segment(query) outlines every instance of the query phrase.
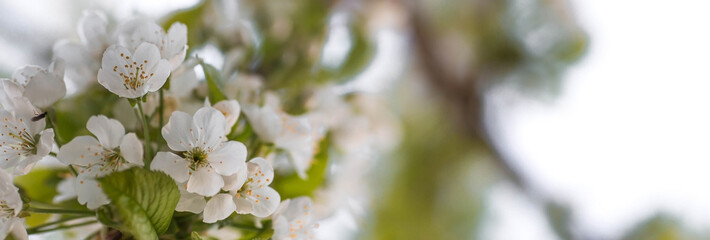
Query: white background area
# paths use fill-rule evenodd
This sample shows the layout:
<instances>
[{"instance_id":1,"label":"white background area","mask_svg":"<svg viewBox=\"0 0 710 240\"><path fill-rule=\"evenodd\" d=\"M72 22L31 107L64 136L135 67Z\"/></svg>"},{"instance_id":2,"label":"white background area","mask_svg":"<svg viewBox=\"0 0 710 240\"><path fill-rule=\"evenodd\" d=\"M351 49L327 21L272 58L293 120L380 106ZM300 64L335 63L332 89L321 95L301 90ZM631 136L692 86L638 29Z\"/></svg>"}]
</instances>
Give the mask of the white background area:
<instances>
[{"instance_id":1,"label":"white background area","mask_svg":"<svg viewBox=\"0 0 710 240\"><path fill-rule=\"evenodd\" d=\"M585 57L568 70L561 95L551 104L518 97L510 105L510 94L493 95L491 99L499 143L510 152L515 164L538 189L556 198L568 201L574 209L574 219L585 231L612 238L618 237L641 221L659 212L671 214L693 230L710 228L710 81L710 2L697 0L665 1L609 1L577 0L572 2L578 18L590 36L591 45ZM509 198L522 198L521 194L511 195L508 190L496 190L489 200L493 203L491 215L501 222L486 225L486 231L500 233L494 239L516 239L504 232L518 229L529 229L542 218L531 218L523 211L495 210L516 203Z\"/></svg>"}]
</instances>

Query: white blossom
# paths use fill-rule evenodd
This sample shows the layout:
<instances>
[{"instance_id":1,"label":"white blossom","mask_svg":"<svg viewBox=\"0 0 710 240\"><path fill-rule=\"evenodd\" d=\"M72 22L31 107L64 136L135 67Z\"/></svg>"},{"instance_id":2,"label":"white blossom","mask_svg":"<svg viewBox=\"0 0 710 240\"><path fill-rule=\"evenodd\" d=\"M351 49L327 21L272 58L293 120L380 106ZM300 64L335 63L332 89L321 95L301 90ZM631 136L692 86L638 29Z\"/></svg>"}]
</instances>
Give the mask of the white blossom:
<instances>
[{"instance_id":1,"label":"white blossom","mask_svg":"<svg viewBox=\"0 0 710 240\"><path fill-rule=\"evenodd\" d=\"M64 75L64 60L58 59L50 65L48 69L32 65L25 66L18 69L14 72L11 79L2 79L2 88L0 101L5 107L13 105L11 102L18 97L26 97L35 106L39 108L47 108L66 95L66 87L63 79Z\"/></svg>"},{"instance_id":2,"label":"white blossom","mask_svg":"<svg viewBox=\"0 0 710 240\"><path fill-rule=\"evenodd\" d=\"M306 178L306 172L310 167L314 149L314 143L310 123L306 117L295 117L287 114L278 107L278 100L272 95L267 95L266 104L260 107L255 105L245 105L243 110L248 119L253 129L262 141L269 143L273 143L276 148L284 151L290 161L290 164L301 178Z\"/></svg>"},{"instance_id":3,"label":"white blossom","mask_svg":"<svg viewBox=\"0 0 710 240\"><path fill-rule=\"evenodd\" d=\"M34 121L32 118L38 114L38 110L33 107L27 98L21 97L13 98L13 103L12 111L0 109L0 151L0 168L13 170L14 174L21 175L28 173L37 162L49 154L53 144L54 133L53 129L44 129L46 124L44 120Z\"/></svg>"},{"instance_id":4,"label":"white blossom","mask_svg":"<svg viewBox=\"0 0 710 240\"><path fill-rule=\"evenodd\" d=\"M24 220L18 217L22 209L23 204L20 197L18 188L14 186L12 176L6 172L0 170L0 239L4 239L11 234L16 239L28 239L27 233L24 227Z\"/></svg>"},{"instance_id":5,"label":"white blossom","mask_svg":"<svg viewBox=\"0 0 710 240\"><path fill-rule=\"evenodd\" d=\"M97 77L97 72L100 68L100 62L104 51L113 41L108 32L108 22L106 17L102 12L94 11L84 11L78 23L77 30L80 39L80 43L73 42L68 40L59 40L53 47L53 53L55 58L61 58L65 60L67 65L66 74L68 80L74 89L78 90L82 90L96 81Z\"/></svg>"},{"instance_id":6,"label":"white blossom","mask_svg":"<svg viewBox=\"0 0 710 240\"><path fill-rule=\"evenodd\" d=\"M226 121L224 115L212 107L202 107L193 116L179 111L173 112L168 122L162 129L162 134L170 149L179 153L165 152L157 153L151 165L151 169L165 172L177 182L187 182L183 187L187 192L194 193L204 196L215 196L224 185L223 176L229 176L246 167L245 161L248 152L245 145L236 141L226 141L225 132Z\"/></svg>"},{"instance_id":7,"label":"white blossom","mask_svg":"<svg viewBox=\"0 0 710 240\"><path fill-rule=\"evenodd\" d=\"M318 225L313 217L311 213L312 205L311 199L307 197L299 197L292 199L288 199L282 202L275 213L272 215L273 223L274 235L272 236L274 240L299 240L314 239L315 235L314 232Z\"/></svg>"},{"instance_id":8,"label":"white blossom","mask_svg":"<svg viewBox=\"0 0 710 240\"><path fill-rule=\"evenodd\" d=\"M225 129L225 133L229 134L236 123L239 117L241 110L240 104L235 100L223 100L213 105L213 107L221 112L225 116L226 122Z\"/></svg>"},{"instance_id":9,"label":"white blossom","mask_svg":"<svg viewBox=\"0 0 710 240\"><path fill-rule=\"evenodd\" d=\"M134 28L132 32L119 36L119 42L123 45L131 49L137 49L141 44L145 42L153 44L160 50L161 57L169 62L172 70L177 69L184 60L186 55L187 47L187 26L178 22L172 24L167 32L153 21L144 20L144 21Z\"/></svg>"},{"instance_id":10,"label":"white blossom","mask_svg":"<svg viewBox=\"0 0 710 240\"><path fill-rule=\"evenodd\" d=\"M169 63L165 60L160 58L160 52L155 45L148 43L141 43L135 50L135 52L129 50L125 47L117 45L110 46L104 53L102 60L102 67L98 73L98 80L100 84L110 91L121 97L130 98L138 98L143 96L149 92L154 92L160 89L165 83L170 73L170 68Z\"/></svg>"},{"instance_id":11,"label":"white blossom","mask_svg":"<svg viewBox=\"0 0 710 240\"><path fill-rule=\"evenodd\" d=\"M75 166L79 172L75 182L77 196L80 203L85 204L91 209L95 209L102 205L109 203L109 199L104 194L96 179L114 172L122 171L135 166L143 166L143 150L141 142L134 133L126 134L123 126L119 121L102 116L92 116L87 123L87 129L96 137L88 136L80 136L61 147L57 156L60 161Z\"/></svg>"},{"instance_id":12,"label":"white blossom","mask_svg":"<svg viewBox=\"0 0 710 240\"><path fill-rule=\"evenodd\" d=\"M225 189L229 190L234 197L234 201L237 208L237 213L242 214L252 214L257 217L266 217L272 214L278 206L280 201L280 196L278 192L269 186L273 182L274 172L272 167L267 161L259 157L249 161L247 165L247 169L242 170L231 176L225 178Z\"/></svg>"}]
</instances>

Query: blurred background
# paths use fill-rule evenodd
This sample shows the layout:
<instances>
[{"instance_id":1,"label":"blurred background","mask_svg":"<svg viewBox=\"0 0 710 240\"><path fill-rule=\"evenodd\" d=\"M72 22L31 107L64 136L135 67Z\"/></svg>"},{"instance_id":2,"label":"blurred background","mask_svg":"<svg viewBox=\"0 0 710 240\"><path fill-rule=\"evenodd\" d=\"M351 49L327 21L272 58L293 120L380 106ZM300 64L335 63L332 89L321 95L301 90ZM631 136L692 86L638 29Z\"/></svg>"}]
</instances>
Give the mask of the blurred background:
<instances>
[{"instance_id":1,"label":"blurred background","mask_svg":"<svg viewBox=\"0 0 710 240\"><path fill-rule=\"evenodd\" d=\"M180 20L188 25L190 51L225 71L237 69L238 76L260 76L269 88L283 89L285 101L299 107L314 86L335 86L340 93L359 96L355 101L365 119L356 125L370 130L362 139L370 144L353 162L332 168L323 188L332 190L315 196L314 202L335 207L322 216L318 235L325 239L710 239L710 194L707 189L710 154L710 85L708 73L710 2L698 0L658 1L526 0L392 0L380 1L358 0L232 0L129 0L123 1L55 0L51 1L0 1L0 76L9 77L14 69L26 64L45 66L52 60L52 46L59 39L77 39L76 24L84 9L104 10L113 22L135 16ZM294 107L288 110L295 115L306 110Z\"/></svg>"}]
</instances>

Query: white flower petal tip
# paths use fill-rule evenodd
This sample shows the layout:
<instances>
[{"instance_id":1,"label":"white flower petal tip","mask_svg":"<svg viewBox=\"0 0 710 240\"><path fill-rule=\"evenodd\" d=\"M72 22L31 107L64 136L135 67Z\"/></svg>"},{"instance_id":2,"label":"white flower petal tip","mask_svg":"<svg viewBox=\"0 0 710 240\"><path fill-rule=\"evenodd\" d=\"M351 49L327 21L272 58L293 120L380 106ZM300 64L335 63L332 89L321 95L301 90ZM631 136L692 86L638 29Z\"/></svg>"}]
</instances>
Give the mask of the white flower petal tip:
<instances>
[{"instance_id":1,"label":"white flower petal tip","mask_svg":"<svg viewBox=\"0 0 710 240\"><path fill-rule=\"evenodd\" d=\"M113 45L106 49L103 55L102 62L102 66L98 73L98 80L100 84L113 93L121 97L132 99L141 97L150 92L154 92L161 88L165 83L170 73L170 67L167 61L161 58L159 49L155 45L148 43L141 43L134 52L130 51L125 47L117 45Z\"/></svg>"},{"instance_id":2,"label":"white flower petal tip","mask_svg":"<svg viewBox=\"0 0 710 240\"><path fill-rule=\"evenodd\" d=\"M54 61L47 69L37 66L31 65L19 68L13 73L12 78L3 80L3 89L4 95L0 100L6 109L11 106L14 106L12 99L20 96L25 97L30 101L33 106L44 109L52 105L66 95L66 85L64 81L64 75L65 61L59 58Z\"/></svg>"},{"instance_id":3,"label":"white flower petal tip","mask_svg":"<svg viewBox=\"0 0 710 240\"><path fill-rule=\"evenodd\" d=\"M230 133L233 127L236 123L238 119L240 114L241 108L239 104L236 100L225 100L215 103L213 107L222 113L225 117L226 121L225 132Z\"/></svg>"},{"instance_id":4,"label":"white flower petal tip","mask_svg":"<svg viewBox=\"0 0 710 240\"><path fill-rule=\"evenodd\" d=\"M208 223L213 223L217 221L222 220L230 216L236 210L236 206L231 195L225 194L218 194L211 198L206 204L203 214L203 222Z\"/></svg>"}]
</instances>

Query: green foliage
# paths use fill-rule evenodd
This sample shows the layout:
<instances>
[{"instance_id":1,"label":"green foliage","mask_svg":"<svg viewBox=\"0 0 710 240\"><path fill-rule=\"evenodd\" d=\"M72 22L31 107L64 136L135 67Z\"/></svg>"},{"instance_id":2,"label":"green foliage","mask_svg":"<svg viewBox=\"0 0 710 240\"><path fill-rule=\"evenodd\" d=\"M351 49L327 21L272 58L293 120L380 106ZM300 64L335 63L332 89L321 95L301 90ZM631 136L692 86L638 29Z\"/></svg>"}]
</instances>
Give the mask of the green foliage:
<instances>
[{"instance_id":1,"label":"green foliage","mask_svg":"<svg viewBox=\"0 0 710 240\"><path fill-rule=\"evenodd\" d=\"M115 173L100 179L99 180L106 195L111 199L112 203L116 208L123 222L123 226L137 239L158 239L159 235L165 232L168 228L180 195L176 185L171 178L162 173L149 171L141 168L133 168L126 171Z\"/></svg>"},{"instance_id":2,"label":"green foliage","mask_svg":"<svg viewBox=\"0 0 710 240\"><path fill-rule=\"evenodd\" d=\"M56 204L53 204L53 199L58 193L56 189L59 182L64 179L61 177L70 173L65 170L36 167L26 175L16 177L14 180L15 185L19 187L24 196L28 197L36 205L51 205L68 209L78 209L85 210L86 208L74 200L70 200ZM30 227L36 226L46 222L52 214L32 213L29 217L25 218L26 224Z\"/></svg>"},{"instance_id":3,"label":"green foliage","mask_svg":"<svg viewBox=\"0 0 710 240\"><path fill-rule=\"evenodd\" d=\"M220 72L213 66L202 61L199 62L203 68L208 88L208 96L211 104L214 104L220 101L227 99L225 95L222 91L223 87L224 88Z\"/></svg>"},{"instance_id":4,"label":"green foliage","mask_svg":"<svg viewBox=\"0 0 710 240\"><path fill-rule=\"evenodd\" d=\"M91 116L101 114L109 117L113 117L112 109L120 99L117 95L111 94L104 88L98 84L88 89L83 93L61 101L56 105L55 112L56 116L47 115L50 117L56 117L55 122L55 132L62 141L60 144L66 143L77 136L88 134L88 130L86 130L85 125L88 120Z\"/></svg>"},{"instance_id":5,"label":"green foliage","mask_svg":"<svg viewBox=\"0 0 710 240\"><path fill-rule=\"evenodd\" d=\"M272 227L272 223L271 221L267 221L263 223L263 227L259 230L257 231L245 232L245 235L239 240L264 240L271 239L271 236L272 238L274 232Z\"/></svg>"},{"instance_id":6,"label":"green foliage","mask_svg":"<svg viewBox=\"0 0 710 240\"><path fill-rule=\"evenodd\" d=\"M292 198L302 196L311 196L316 189L322 186L324 181L328 164L328 151L330 142L329 138L323 139L319 145L320 152L314 156L313 162L310 168L306 173L308 177L305 179L301 179L296 173L286 176L278 176L274 178L274 181L271 186L280 194L282 199Z\"/></svg>"}]
</instances>

